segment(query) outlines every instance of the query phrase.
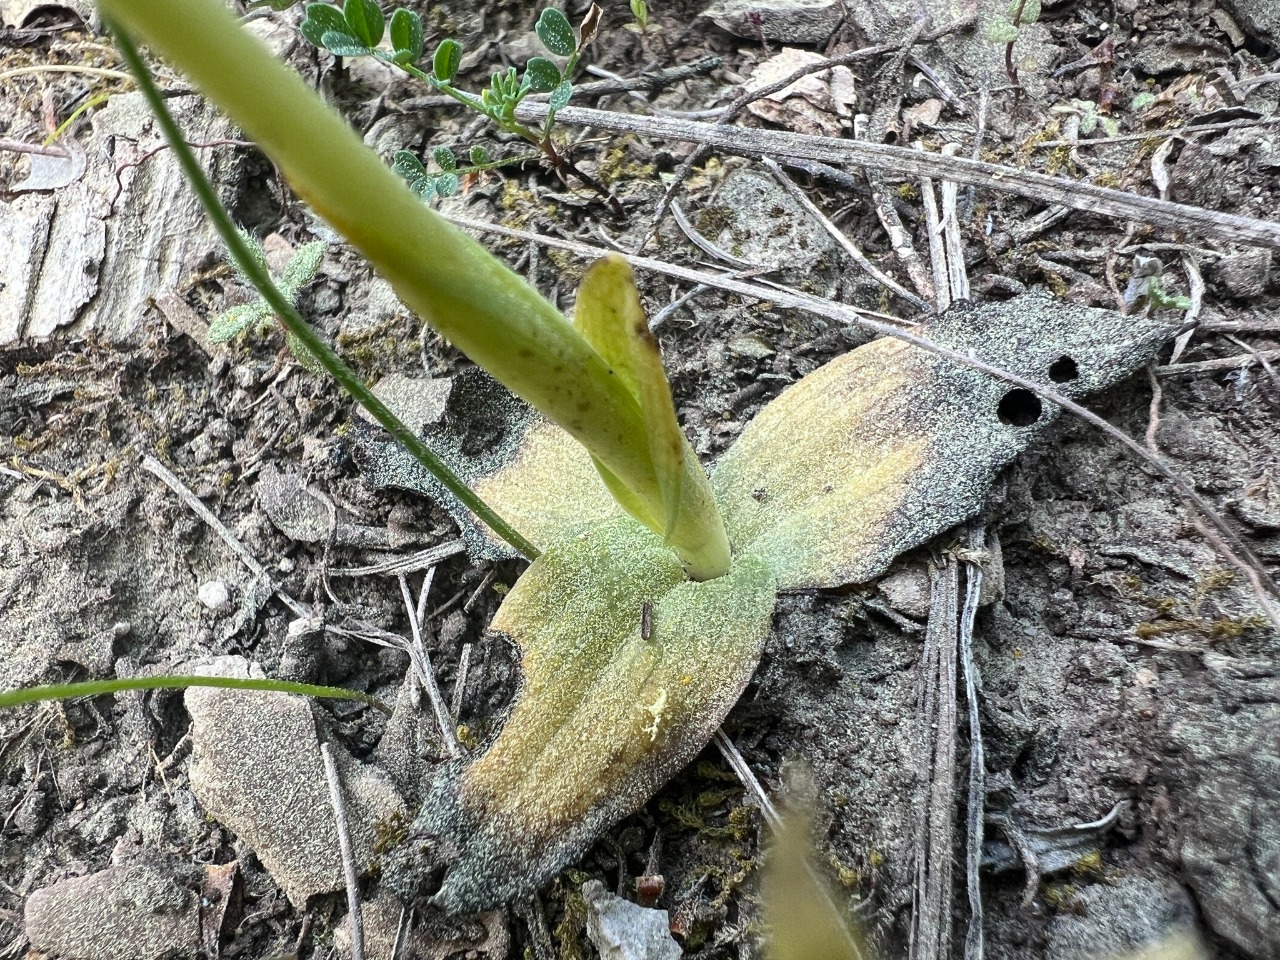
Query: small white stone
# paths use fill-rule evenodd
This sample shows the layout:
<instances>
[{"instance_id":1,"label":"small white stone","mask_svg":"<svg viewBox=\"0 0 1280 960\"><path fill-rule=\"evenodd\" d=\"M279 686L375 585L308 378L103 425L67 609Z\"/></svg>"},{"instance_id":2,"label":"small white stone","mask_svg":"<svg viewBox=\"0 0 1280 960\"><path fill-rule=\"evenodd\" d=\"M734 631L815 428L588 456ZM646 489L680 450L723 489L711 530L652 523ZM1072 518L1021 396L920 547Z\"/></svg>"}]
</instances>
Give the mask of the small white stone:
<instances>
[{"instance_id":1,"label":"small white stone","mask_svg":"<svg viewBox=\"0 0 1280 960\"><path fill-rule=\"evenodd\" d=\"M220 611L226 609L230 604L230 591L227 585L219 580L212 580L201 584L198 590L198 600L207 608L214 611Z\"/></svg>"}]
</instances>

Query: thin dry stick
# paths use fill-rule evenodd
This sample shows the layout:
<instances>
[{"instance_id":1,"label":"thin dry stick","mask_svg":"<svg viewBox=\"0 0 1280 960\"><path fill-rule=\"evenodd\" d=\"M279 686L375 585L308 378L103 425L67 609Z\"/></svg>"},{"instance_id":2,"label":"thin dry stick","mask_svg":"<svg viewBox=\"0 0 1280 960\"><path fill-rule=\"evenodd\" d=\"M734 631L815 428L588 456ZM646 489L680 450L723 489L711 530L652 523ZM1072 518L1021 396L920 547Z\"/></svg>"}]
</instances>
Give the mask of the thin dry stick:
<instances>
[{"instance_id":1,"label":"thin dry stick","mask_svg":"<svg viewBox=\"0 0 1280 960\"><path fill-rule=\"evenodd\" d=\"M1269 349L1239 356L1226 357L1209 360L1157 366L1154 372L1160 376L1174 376L1221 372L1246 369L1258 363L1264 358L1269 361L1280 361L1280 349Z\"/></svg>"},{"instance_id":2,"label":"thin dry stick","mask_svg":"<svg viewBox=\"0 0 1280 960\"><path fill-rule=\"evenodd\" d=\"M963 301L971 299L958 213L958 184L949 180L944 180L941 185L942 215L942 224L950 293L952 301ZM959 149L959 144L949 144L943 148L943 155L955 156Z\"/></svg>"},{"instance_id":3,"label":"thin dry stick","mask_svg":"<svg viewBox=\"0 0 1280 960\"><path fill-rule=\"evenodd\" d=\"M1050 176L1013 167L861 140L841 139L610 112L586 108L567 107L556 114L558 122L587 125L615 132L694 142L744 156L796 157L834 164L851 164L903 177L919 178L927 176L1019 195L1048 204L1060 204L1070 208L1123 220L1132 220L1179 232L1190 232L1232 243L1244 243L1280 248L1280 222L1235 215ZM536 121L545 115L545 106L527 104L516 110L520 120Z\"/></svg>"},{"instance_id":4,"label":"thin dry stick","mask_svg":"<svg viewBox=\"0 0 1280 960\"><path fill-rule=\"evenodd\" d=\"M402 906L397 923L396 934L389 960L401 960L404 953L405 947L408 942L414 918L414 908Z\"/></svg>"},{"instance_id":5,"label":"thin dry stick","mask_svg":"<svg viewBox=\"0 0 1280 960\"><path fill-rule=\"evenodd\" d=\"M1193 514L1190 519L1197 530L1228 562L1244 575L1250 584L1256 601L1277 631L1280 631L1280 611L1268 595L1268 591L1274 594L1274 583L1265 573L1244 560L1213 530L1209 528ZM1148 378L1152 388L1152 396L1149 412L1149 423L1145 437L1147 446L1154 456L1159 454L1159 448L1156 439L1160 423L1160 408L1162 401L1162 390L1155 374L1149 366Z\"/></svg>"},{"instance_id":6,"label":"thin dry stick","mask_svg":"<svg viewBox=\"0 0 1280 960\"><path fill-rule=\"evenodd\" d=\"M1185 315L1186 329L1178 336L1169 360L1169 364L1176 364L1197 330L1206 289L1204 281L1197 262L1190 256L1184 254L1182 258L1183 266L1188 278L1190 306Z\"/></svg>"},{"instance_id":7,"label":"thin dry stick","mask_svg":"<svg viewBox=\"0 0 1280 960\"><path fill-rule=\"evenodd\" d=\"M0 150L63 159L67 159L70 155L65 148L54 146L47 146L2 138L0 138Z\"/></svg>"},{"instance_id":8,"label":"thin dry stick","mask_svg":"<svg viewBox=\"0 0 1280 960\"><path fill-rule=\"evenodd\" d=\"M398 577L404 602L408 613L416 656L420 659L422 668L419 674L436 719L442 740L450 757L455 759L463 756L463 751L450 718L450 714L438 687L429 655L423 643L419 617L406 578L402 575Z\"/></svg>"},{"instance_id":9,"label":"thin dry stick","mask_svg":"<svg viewBox=\"0 0 1280 960\"><path fill-rule=\"evenodd\" d=\"M469 671L470 660L473 646L471 643L464 643L461 651L450 707L450 713L453 723L457 724L459 718L465 691L466 682Z\"/></svg>"},{"instance_id":10,"label":"thin dry stick","mask_svg":"<svg viewBox=\"0 0 1280 960\"><path fill-rule=\"evenodd\" d=\"M941 567L932 570L931 600L922 665L922 727L933 734L922 751L922 763L927 795L917 818L916 873L910 947L911 960L944 960L950 956L951 933L952 851L954 836L956 726L957 712L956 665L958 642L958 568L953 559L945 558Z\"/></svg>"},{"instance_id":11,"label":"thin dry stick","mask_svg":"<svg viewBox=\"0 0 1280 960\"><path fill-rule=\"evenodd\" d=\"M535 960L554 960L557 956L540 899L536 894L516 905L516 912L524 921L528 930L533 948Z\"/></svg>"},{"instance_id":12,"label":"thin dry stick","mask_svg":"<svg viewBox=\"0 0 1280 960\"><path fill-rule=\"evenodd\" d=\"M897 296L905 300L922 312L929 310L929 304L924 300L904 287L877 267L808 197L772 157L763 156L762 161L785 191L804 208L862 269ZM673 202L673 214L678 208Z\"/></svg>"},{"instance_id":13,"label":"thin dry stick","mask_svg":"<svg viewBox=\"0 0 1280 960\"><path fill-rule=\"evenodd\" d=\"M304 619L312 617L312 611L282 591L266 569L247 548L212 512L201 500L197 497L167 468L152 456L144 455L141 460L143 468L157 477L167 486L198 516L218 535L257 578L269 584L277 597L297 616Z\"/></svg>"},{"instance_id":14,"label":"thin dry stick","mask_svg":"<svg viewBox=\"0 0 1280 960\"><path fill-rule=\"evenodd\" d=\"M671 211L680 229L693 244L710 256L740 270L759 271L766 268L741 259L724 250L703 236L687 218L679 205L673 201L671 205Z\"/></svg>"},{"instance_id":15,"label":"thin dry stick","mask_svg":"<svg viewBox=\"0 0 1280 960\"><path fill-rule=\"evenodd\" d=\"M871 319L865 312L800 293L783 291L720 276L716 276L645 257L626 256L632 267L653 271L802 310L860 326L885 336L889 336L1025 389L1086 421L1123 446L1169 481L1188 504L1194 507L1253 568L1270 593L1280 599L1280 588L1270 578L1261 562L1221 515L1205 501L1185 479L1139 442L1101 417L1050 388L938 344L926 338L881 321ZM466 219L449 218L459 226L525 239L536 236L527 232ZM539 242L590 257L599 257L608 253L599 248L563 239L544 237Z\"/></svg>"},{"instance_id":16,"label":"thin dry stick","mask_svg":"<svg viewBox=\"0 0 1280 960\"><path fill-rule=\"evenodd\" d=\"M363 926L359 902L358 876L352 851L349 828L342 796L341 786L335 763L327 743L321 743L320 748L336 824L349 908L350 930L352 945L352 960L363 960L364 954Z\"/></svg>"},{"instance_id":17,"label":"thin dry stick","mask_svg":"<svg viewBox=\"0 0 1280 960\"><path fill-rule=\"evenodd\" d=\"M835 58L830 58L819 64L809 64L774 82L758 88L745 91L723 108L715 124L722 127L730 123L750 103L782 90L806 76L887 53L896 53L904 48L900 44L882 44L859 49ZM636 247L636 254L641 253L664 219L673 198L694 167L705 159L710 152L710 144L703 144L691 152L680 165L661 201L650 225ZM916 35L916 42L928 42L965 28L975 20L974 14L956 20L940 29Z\"/></svg>"},{"instance_id":18,"label":"thin dry stick","mask_svg":"<svg viewBox=\"0 0 1280 960\"><path fill-rule=\"evenodd\" d=\"M1219 333L1257 333L1280 334L1280 321L1268 319L1255 315L1255 319L1238 321L1230 320L1206 320L1199 325L1199 329L1206 332Z\"/></svg>"},{"instance_id":19,"label":"thin dry stick","mask_svg":"<svg viewBox=\"0 0 1280 960\"><path fill-rule=\"evenodd\" d=\"M926 300L936 302L937 295L932 281L894 204L894 199L885 177L879 172L868 168L864 171L871 191L872 204L896 254L921 297Z\"/></svg>"},{"instance_id":20,"label":"thin dry stick","mask_svg":"<svg viewBox=\"0 0 1280 960\"><path fill-rule=\"evenodd\" d=\"M722 728L718 728L714 736L714 742L744 786L756 802L771 829L777 830L781 823L781 819L776 807L766 793L762 785L739 750Z\"/></svg>"},{"instance_id":21,"label":"thin dry stick","mask_svg":"<svg viewBox=\"0 0 1280 960\"><path fill-rule=\"evenodd\" d=\"M965 690L968 719L969 766L966 812L966 885L969 907L969 917L965 940L965 960L982 960L984 953L984 915L981 891L981 867L983 850L986 783L984 749L978 693L980 678L973 652L973 634L983 585L984 569L978 557L986 553L985 526L975 521L970 527L968 537L968 551L964 559L966 578L966 595L959 628L960 659Z\"/></svg>"},{"instance_id":22,"label":"thin dry stick","mask_svg":"<svg viewBox=\"0 0 1280 960\"><path fill-rule=\"evenodd\" d=\"M397 575L432 569L441 561L464 551L465 546L461 538L424 549L408 555L394 557L382 562L365 566L341 568L336 568L329 571L332 576L342 576L357 577L377 575Z\"/></svg>"},{"instance_id":23,"label":"thin dry stick","mask_svg":"<svg viewBox=\"0 0 1280 960\"><path fill-rule=\"evenodd\" d=\"M1240 347L1253 356L1266 372L1275 386L1280 387L1280 379L1266 356L1255 347L1229 334L1224 338Z\"/></svg>"},{"instance_id":24,"label":"thin dry stick","mask_svg":"<svg viewBox=\"0 0 1280 960\"><path fill-rule=\"evenodd\" d=\"M934 309L939 313L945 312L951 305L950 285L948 279L945 247L942 236L941 219L934 190L934 181L929 178L921 178L921 197L930 257L930 263L933 275Z\"/></svg>"}]
</instances>

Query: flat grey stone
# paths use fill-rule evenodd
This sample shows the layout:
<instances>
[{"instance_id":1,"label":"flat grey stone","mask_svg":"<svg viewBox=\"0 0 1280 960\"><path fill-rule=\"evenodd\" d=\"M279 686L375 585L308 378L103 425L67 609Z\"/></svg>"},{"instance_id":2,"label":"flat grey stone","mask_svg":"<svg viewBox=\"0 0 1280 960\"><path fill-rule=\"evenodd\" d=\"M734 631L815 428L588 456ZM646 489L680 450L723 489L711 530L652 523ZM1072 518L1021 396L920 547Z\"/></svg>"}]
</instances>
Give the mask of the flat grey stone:
<instances>
[{"instance_id":1,"label":"flat grey stone","mask_svg":"<svg viewBox=\"0 0 1280 960\"><path fill-rule=\"evenodd\" d=\"M1223 6L1246 32L1273 45L1280 43L1280 5L1273 0L1223 0Z\"/></svg>"},{"instance_id":2,"label":"flat grey stone","mask_svg":"<svg viewBox=\"0 0 1280 960\"><path fill-rule=\"evenodd\" d=\"M1186 892L1177 884L1136 877L1126 877L1111 882L1084 887L1073 900L1072 910L1055 916L1046 929L1045 960L1087 960L1131 954L1146 948L1177 943L1188 952L1176 954L1187 959L1206 958L1196 921L1195 908Z\"/></svg>"},{"instance_id":3,"label":"flat grey stone","mask_svg":"<svg viewBox=\"0 0 1280 960\"><path fill-rule=\"evenodd\" d=\"M746 168L728 175L717 191L710 210L724 215L727 222L716 234L706 236L720 248L747 262L780 270L788 280L810 290L815 283L820 287L834 278L844 256L843 251L814 218L770 177Z\"/></svg>"},{"instance_id":4,"label":"flat grey stone","mask_svg":"<svg viewBox=\"0 0 1280 960\"><path fill-rule=\"evenodd\" d=\"M1280 684L1268 676L1227 677L1228 668L1220 668L1218 681L1226 690L1225 702L1245 704L1232 714L1216 703L1182 709L1170 732L1171 745L1179 751L1170 779L1179 785L1172 793L1181 826L1183 870L1208 925L1251 957L1280 957L1280 815L1280 756L1276 748L1280 719Z\"/></svg>"},{"instance_id":5,"label":"flat grey stone","mask_svg":"<svg viewBox=\"0 0 1280 960\"><path fill-rule=\"evenodd\" d=\"M342 888L343 876L336 828L319 748L319 739L311 705L305 698L279 693L193 687L185 693L185 704L192 718L193 757L190 772L191 789L206 812L246 842L295 906L303 907L310 896ZM406 815L405 803L387 779L357 762L341 746L330 744L341 778L355 861L362 870L373 860L377 829L395 815ZM185 668L183 672L238 677L262 676L261 670L239 657L219 657L212 662Z\"/></svg>"},{"instance_id":6,"label":"flat grey stone","mask_svg":"<svg viewBox=\"0 0 1280 960\"><path fill-rule=\"evenodd\" d=\"M583 884L582 893L588 909L587 934L600 953L602 960L679 960L683 951L670 934L668 912L641 906L606 891L599 881L593 880Z\"/></svg>"},{"instance_id":7,"label":"flat grey stone","mask_svg":"<svg viewBox=\"0 0 1280 960\"><path fill-rule=\"evenodd\" d=\"M720 0L703 13L723 29L740 37L754 39L762 35L766 39L795 44L823 44L838 26L843 15L842 4L837 0Z\"/></svg>"},{"instance_id":8,"label":"flat grey stone","mask_svg":"<svg viewBox=\"0 0 1280 960\"><path fill-rule=\"evenodd\" d=\"M198 947L199 910L195 895L177 885L169 874L146 864L110 867L98 873L64 880L30 895L24 909L25 934L37 951L71 960L148 960L171 956L194 956Z\"/></svg>"}]
</instances>

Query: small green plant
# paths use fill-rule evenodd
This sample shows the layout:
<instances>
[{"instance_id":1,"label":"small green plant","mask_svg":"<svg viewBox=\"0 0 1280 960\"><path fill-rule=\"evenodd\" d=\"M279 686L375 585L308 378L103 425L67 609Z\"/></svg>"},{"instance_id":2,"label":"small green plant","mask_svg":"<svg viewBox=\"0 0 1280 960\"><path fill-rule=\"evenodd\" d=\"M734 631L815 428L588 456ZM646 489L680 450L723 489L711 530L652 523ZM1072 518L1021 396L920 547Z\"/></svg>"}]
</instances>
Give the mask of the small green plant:
<instances>
[{"instance_id":1,"label":"small green plant","mask_svg":"<svg viewBox=\"0 0 1280 960\"><path fill-rule=\"evenodd\" d=\"M1015 91L1015 97L1020 96L1021 90L1017 66L1014 57L1014 48L1023 26L1036 23L1041 15L1041 0L1010 0L1007 15L996 15L987 25L986 34L988 41L1005 44L1005 63L1006 73Z\"/></svg>"},{"instance_id":2,"label":"small green plant","mask_svg":"<svg viewBox=\"0 0 1280 960\"><path fill-rule=\"evenodd\" d=\"M779 592L843 586L875 577L896 558L977 512L996 474L1055 417L1035 394L893 339L883 339L838 358L796 383L749 423L709 477L679 425L658 349L627 262L611 254L586 271L570 320L500 261L425 205L302 80L240 29L219 0L187 0L177 18L168 0L99 0L173 147L241 268L307 349L421 461L440 460L386 411L299 316L235 233L128 39L136 34L187 77L257 142L299 194L377 268L408 306L539 413L507 463L450 490L531 563L506 595L491 626L520 648L523 685L500 734L483 753L436 776L410 836L434 837L454 860L432 901L448 911L473 911L526 896L587 848L601 831L636 809L703 748L745 688L762 654ZM929 335L957 356L970 352L1041 383L1065 356L1073 374L1059 389L1074 397L1099 389L1141 368L1167 332L1162 323L1026 297L1015 309L974 307L930 321ZM319 39L331 49L373 52L384 30L372 0L347 0L339 30L336 8ZM543 12L543 41L552 53L581 49L566 24ZM407 12L393 28L393 51L420 52L420 27ZM496 79L485 111L518 94L525 81L507 72ZM436 80L456 74L455 51L444 44ZM434 158L444 175L453 156Z\"/></svg>"},{"instance_id":3,"label":"small green plant","mask_svg":"<svg viewBox=\"0 0 1280 960\"><path fill-rule=\"evenodd\" d=\"M387 22L376 0L346 0L341 9L326 3L308 3L300 31L309 42L341 58L371 57L399 69L492 121L500 130L520 137L537 148L537 154L514 155L496 161L482 148L473 148L470 166L459 167L451 150L437 150L433 156L441 171L430 174L420 160L405 150L396 154L395 168L424 199L452 194L458 187L458 177L541 156L557 173L574 176L607 199L619 214L614 198L598 181L583 172L558 148L553 137L556 113L569 103L573 91L572 76L584 49L594 37L602 11L593 3L576 34L566 16L555 8L543 9L536 23L536 34L549 54L564 61L563 67L547 56L531 57L522 72L513 67L492 74L489 86L476 95L456 86L463 53L462 45L453 37L442 40L431 56L429 71L419 66L425 55L423 24L418 13L398 7ZM529 94L548 94L548 111L540 130L515 119L516 108ZM391 49L381 46L385 32Z\"/></svg>"},{"instance_id":4,"label":"small green plant","mask_svg":"<svg viewBox=\"0 0 1280 960\"><path fill-rule=\"evenodd\" d=\"M1067 103L1056 105L1050 108L1050 113L1073 115L1078 117L1078 133L1087 136L1100 128L1109 137L1115 137L1119 131L1119 120L1103 113L1096 102L1091 100L1072 100Z\"/></svg>"},{"instance_id":5,"label":"small green plant","mask_svg":"<svg viewBox=\"0 0 1280 960\"><path fill-rule=\"evenodd\" d=\"M438 170L430 171L414 153L402 149L394 155L392 169L405 179L410 188L426 201L434 196L447 197L457 192L461 178L521 161L538 158L538 154L530 154L511 156L498 160L493 159L484 147L475 145L470 148L468 164L460 165L454 151L447 147L438 147L431 154Z\"/></svg>"},{"instance_id":6,"label":"small green plant","mask_svg":"<svg viewBox=\"0 0 1280 960\"><path fill-rule=\"evenodd\" d=\"M232 307L218 315L210 324L208 338L211 343L227 342L245 333L263 337L277 327L278 321L275 309L260 295L253 301ZM322 263L328 245L322 241L314 241L301 246L296 250L279 277L271 277L281 294L291 305L296 306L302 289L314 279ZM296 336L286 330L286 342L293 355L305 366L314 372L319 369L314 356ZM264 273L270 274L265 252L261 244L248 232L241 230L239 234L251 255Z\"/></svg>"},{"instance_id":7,"label":"small green plant","mask_svg":"<svg viewBox=\"0 0 1280 960\"><path fill-rule=\"evenodd\" d=\"M649 12L645 0L630 0L630 9L634 19L632 23L626 24L625 28L635 33L647 34L649 27Z\"/></svg>"}]
</instances>

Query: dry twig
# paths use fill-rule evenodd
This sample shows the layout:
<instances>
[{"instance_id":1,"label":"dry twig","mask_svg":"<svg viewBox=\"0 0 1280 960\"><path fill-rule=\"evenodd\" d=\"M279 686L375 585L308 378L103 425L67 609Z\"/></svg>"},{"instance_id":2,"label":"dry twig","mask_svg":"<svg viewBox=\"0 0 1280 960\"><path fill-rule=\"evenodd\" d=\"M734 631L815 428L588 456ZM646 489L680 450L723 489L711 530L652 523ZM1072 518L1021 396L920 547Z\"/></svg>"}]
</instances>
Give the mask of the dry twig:
<instances>
[{"instance_id":1,"label":"dry twig","mask_svg":"<svg viewBox=\"0 0 1280 960\"><path fill-rule=\"evenodd\" d=\"M833 164L851 164L905 177L931 177L1004 192L1122 220L1132 220L1179 232L1192 232L1226 242L1280 248L1280 222L1235 215L1050 176L1008 166L859 140L839 139L668 118L646 117L568 106L556 115L560 123L590 125L602 130L693 142L742 156L796 157ZM524 103L516 113L522 121L537 121L545 115L545 105Z\"/></svg>"},{"instance_id":2,"label":"dry twig","mask_svg":"<svg viewBox=\"0 0 1280 960\"><path fill-rule=\"evenodd\" d=\"M349 827L342 795L341 785L335 763L327 743L321 743L320 748L336 824L349 908L350 932L352 947L352 960L364 960L363 926L359 902L358 876L352 851Z\"/></svg>"}]
</instances>

